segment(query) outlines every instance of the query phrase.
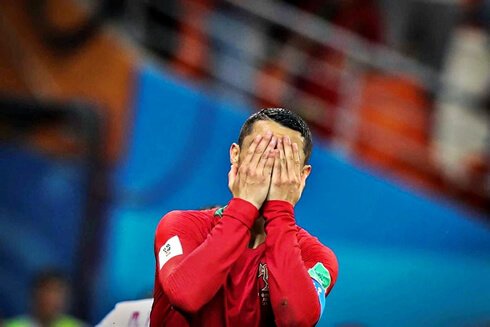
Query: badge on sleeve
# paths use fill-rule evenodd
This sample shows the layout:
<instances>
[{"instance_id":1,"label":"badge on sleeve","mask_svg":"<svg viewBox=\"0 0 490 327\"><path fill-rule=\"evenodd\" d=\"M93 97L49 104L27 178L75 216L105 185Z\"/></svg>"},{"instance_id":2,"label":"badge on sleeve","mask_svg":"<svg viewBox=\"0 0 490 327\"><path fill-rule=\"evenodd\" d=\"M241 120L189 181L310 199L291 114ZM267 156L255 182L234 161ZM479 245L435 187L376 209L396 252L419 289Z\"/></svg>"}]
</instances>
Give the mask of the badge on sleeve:
<instances>
[{"instance_id":1,"label":"badge on sleeve","mask_svg":"<svg viewBox=\"0 0 490 327\"><path fill-rule=\"evenodd\" d=\"M184 254L183 253L182 246L179 238L176 234L175 236L171 237L160 249L158 257L159 258L159 262L160 270L167 262L167 261L176 256Z\"/></svg>"},{"instance_id":2,"label":"badge on sleeve","mask_svg":"<svg viewBox=\"0 0 490 327\"><path fill-rule=\"evenodd\" d=\"M331 277L329 272L321 262L318 262L315 266L308 270L308 272L312 280L318 295L321 309L320 318L322 315L324 310L325 304L325 295L327 290L331 283Z\"/></svg>"},{"instance_id":3,"label":"badge on sleeve","mask_svg":"<svg viewBox=\"0 0 490 327\"><path fill-rule=\"evenodd\" d=\"M331 277L329 272L321 262L317 262L316 265L308 270L309 275L315 280L326 290L327 290L331 283Z\"/></svg>"}]
</instances>

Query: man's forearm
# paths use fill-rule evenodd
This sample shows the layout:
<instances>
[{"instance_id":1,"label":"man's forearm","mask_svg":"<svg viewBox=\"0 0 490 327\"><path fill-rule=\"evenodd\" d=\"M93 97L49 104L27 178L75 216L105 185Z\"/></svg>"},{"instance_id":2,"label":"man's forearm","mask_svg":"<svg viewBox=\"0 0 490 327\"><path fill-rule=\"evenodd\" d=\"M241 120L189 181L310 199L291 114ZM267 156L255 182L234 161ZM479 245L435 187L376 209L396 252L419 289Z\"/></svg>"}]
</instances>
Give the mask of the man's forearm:
<instances>
[{"instance_id":1,"label":"man's forearm","mask_svg":"<svg viewBox=\"0 0 490 327\"><path fill-rule=\"evenodd\" d=\"M277 326L297 325L302 326L314 325L319 319L321 310L316 290L304 264L297 238L297 228L295 224L293 205L284 201L267 201L264 207L265 229L267 234L266 241L266 259L269 271L270 298Z\"/></svg>"},{"instance_id":2,"label":"man's forearm","mask_svg":"<svg viewBox=\"0 0 490 327\"><path fill-rule=\"evenodd\" d=\"M240 199L233 199L225 210L221 219L213 229L204 242L189 254L167 275L160 278L164 292L174 306L186 312L196 312L215 295L224 282L231 266L242 254L246 248L250 232L249 230L258 214L257 210L252 204Z\"/></svg>"}]
</instances>

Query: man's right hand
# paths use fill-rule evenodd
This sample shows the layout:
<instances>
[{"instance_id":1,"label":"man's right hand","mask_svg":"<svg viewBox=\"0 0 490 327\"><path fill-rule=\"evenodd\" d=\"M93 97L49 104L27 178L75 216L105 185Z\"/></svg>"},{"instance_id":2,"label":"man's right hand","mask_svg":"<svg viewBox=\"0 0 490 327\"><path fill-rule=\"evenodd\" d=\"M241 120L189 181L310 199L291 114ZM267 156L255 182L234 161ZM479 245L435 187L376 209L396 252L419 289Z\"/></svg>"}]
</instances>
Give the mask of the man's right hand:
<instances>
[{"instance_id":1,"label":"man's right hand","mask_svg":"<svg viewBox=\"0 0 490 327\"><path fill-rule=\"evenodd\" d=\"M271 174L274 161L273 151L277 143L277 139L269 130L265 136L257 135L248 149L239 167L235 164L232 166L228 175L229 179L229 188L235 198L240 198L253 204L259 210L268 195L271 179Z\"/></svg>"}]
</instances>

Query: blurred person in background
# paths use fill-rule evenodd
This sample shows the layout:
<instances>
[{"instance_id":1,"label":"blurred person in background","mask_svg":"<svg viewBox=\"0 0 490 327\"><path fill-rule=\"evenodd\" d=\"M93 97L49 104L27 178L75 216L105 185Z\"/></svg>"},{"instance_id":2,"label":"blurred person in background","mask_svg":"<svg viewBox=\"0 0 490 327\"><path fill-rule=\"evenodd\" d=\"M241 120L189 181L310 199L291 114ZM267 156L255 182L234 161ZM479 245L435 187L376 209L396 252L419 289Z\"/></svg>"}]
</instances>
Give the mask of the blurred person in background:
<instances>
[{"instance_id":1,"label":"blurred person in background","mask_svg":"<svg viewBox=\"0 0 490 327\"><path fill-rule=\"evenodd\" d=\"M70 301L70 288L69 283L64 274L56 270L46 270L39 273L34 279L31 297L32 300L30 313L5 321L4 326L7 327L77 327L88 326L79 320L66 314L67 307Z\"/></svg>"},{"instance_id":2,"label":"blurred person in background","mask_svg":"<svg viewBox=\"0 0 490 327\"><path fill-rule=\"evenodd\" d=\"M449 182L450 191L462 197L474 206L488 209L490 202L490 166L489 162L490 118L490 109L489 105L490 93L490 62L489 33L490 23L484 18L489 16L490 8L481 0L468 0L464 2L463 18L452 33L443 68L444 83L437 97L434 124L435 137L433 141L435 150L435 155L444 175Z\"/></svg>"},{"instance_id":3,"label":"blurred person in background","mask_svg":"<svg viewBox=\"0 0 490 327\"><path fill-rule=\"evenodd\" d=\"M285 109L276 108L262 110L248 118L242 127L237 143L233 143L230 148L229 188L234 198L224 208L200 211L172 211L164 216L157 227L154 248L156 266L154 300L150 320L152 326L257 326L286 325L311 326L317 323L324 309L325 301L337 278L338 268L337 260L333 252L304 230L296 225L294 206L300 198L311 169L308 163L312 149L312 137L309 128L299 116Z\"/></svg>"}]
</instances>

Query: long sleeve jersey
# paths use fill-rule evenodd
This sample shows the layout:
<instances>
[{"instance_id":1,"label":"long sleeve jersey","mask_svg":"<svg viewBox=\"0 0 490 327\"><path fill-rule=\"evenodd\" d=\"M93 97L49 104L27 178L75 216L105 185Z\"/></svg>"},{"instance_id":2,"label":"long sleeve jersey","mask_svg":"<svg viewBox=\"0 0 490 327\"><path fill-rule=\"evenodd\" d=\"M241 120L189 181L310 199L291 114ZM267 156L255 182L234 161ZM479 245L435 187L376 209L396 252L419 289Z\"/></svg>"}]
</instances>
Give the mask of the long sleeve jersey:
<instances>
[{"instance_id":1,"label":"long sleeve jersey","mask_svg":"<svg viewBox=\"0 0 490 327\"><path fill-rule=\"evenodd\" d=\"M293 206L286 201L269 201L264 204L262 215L265 220L266 239L264 243L253 249L247 247L250 240L250 230L259 215L258 211L251 203L234 197L223 211L210 210L196 211L173 211L163 217L157 228L154 246L156 265L154 300L150 321L152 327L173 326L312 326L319 320L326 297L337 279L338 266L335 254L295 223Z\"/></svg>"}]
</instances>

